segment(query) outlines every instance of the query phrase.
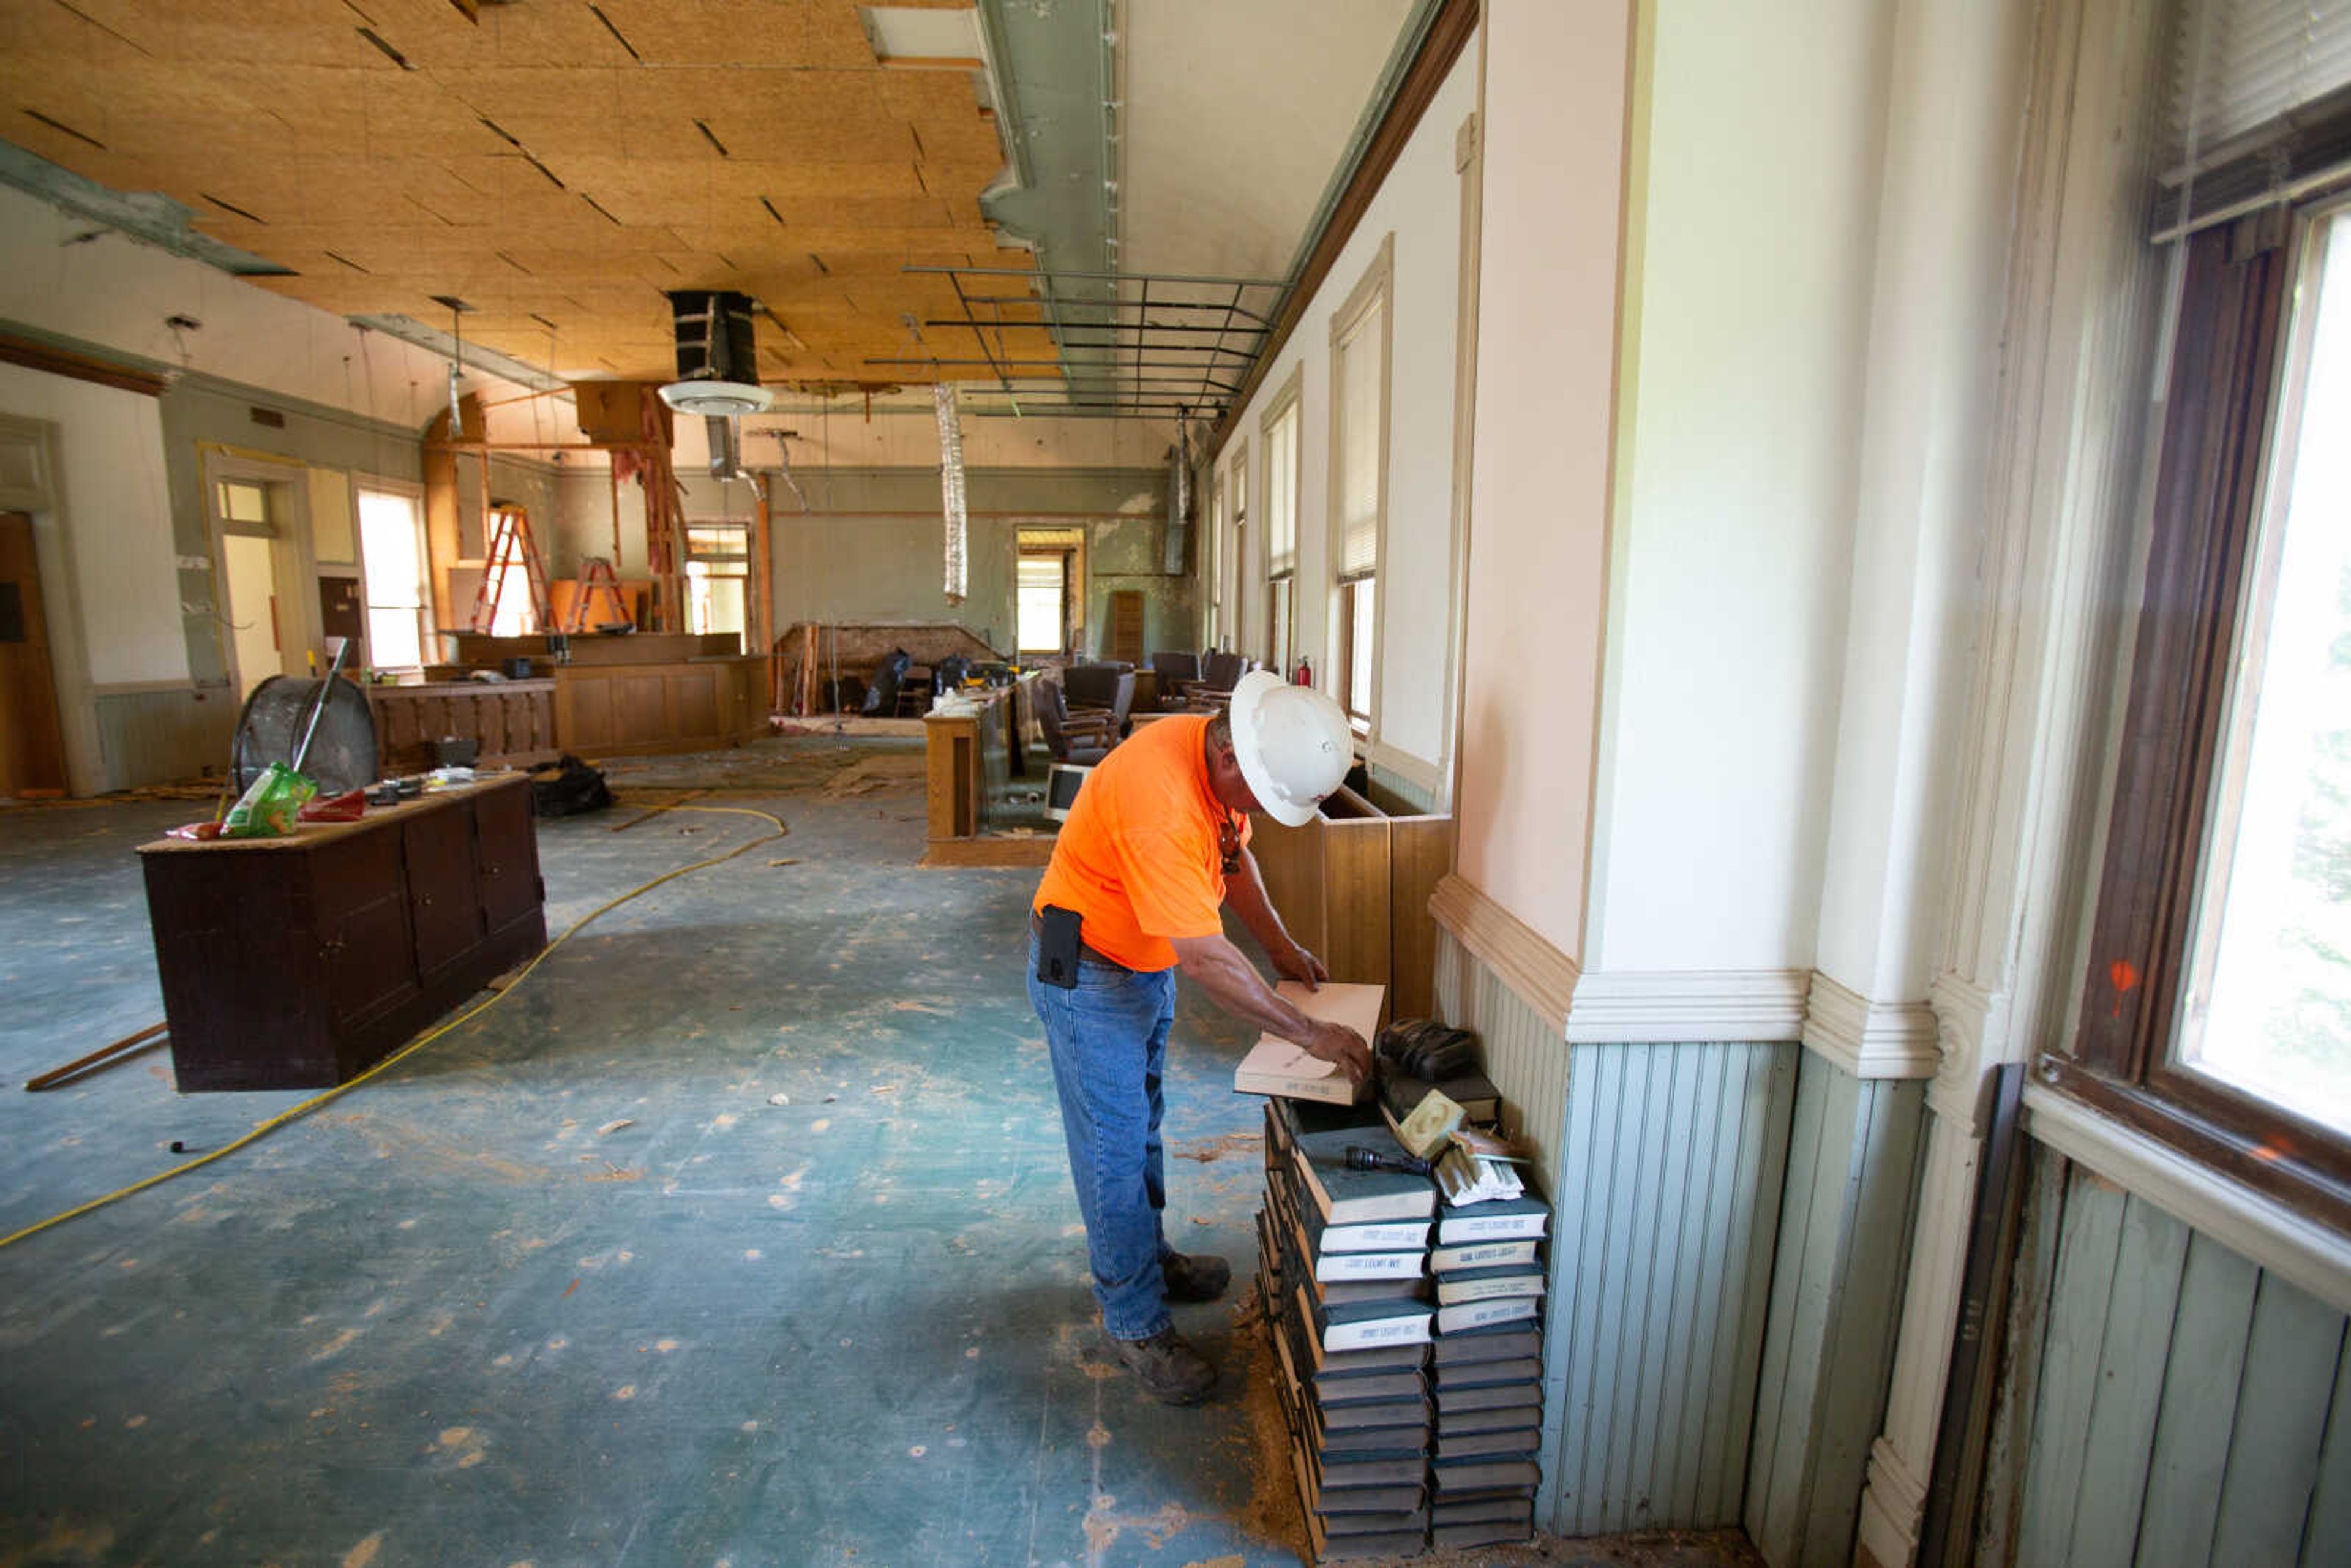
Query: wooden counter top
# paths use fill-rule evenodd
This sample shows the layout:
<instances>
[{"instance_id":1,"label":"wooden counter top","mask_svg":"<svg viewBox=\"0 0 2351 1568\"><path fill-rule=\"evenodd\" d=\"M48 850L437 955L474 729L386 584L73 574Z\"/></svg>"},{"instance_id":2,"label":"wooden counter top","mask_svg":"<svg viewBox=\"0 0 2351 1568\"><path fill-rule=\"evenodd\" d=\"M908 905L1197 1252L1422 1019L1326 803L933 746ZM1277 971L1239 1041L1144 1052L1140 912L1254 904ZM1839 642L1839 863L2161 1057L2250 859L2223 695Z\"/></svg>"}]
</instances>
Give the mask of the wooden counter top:
<instances>
[{"instance_id":1,"label":"wooden counter top","mask_svg":"<svg viewBox=\"0 0 2351 1568\"><path fill-rule=\"evenodd\" d=\"M389 807L369 807L361 819L350 822L299 822L292 834L260 837L196 841L167 837L139 845L136 852L141 855L197 852L307 851L339 839L375 828L393 821L424 815L501 789L528 786L528 775L517 771L477 780L474 784L431 791Z\"/></svg>"}]
</instances>

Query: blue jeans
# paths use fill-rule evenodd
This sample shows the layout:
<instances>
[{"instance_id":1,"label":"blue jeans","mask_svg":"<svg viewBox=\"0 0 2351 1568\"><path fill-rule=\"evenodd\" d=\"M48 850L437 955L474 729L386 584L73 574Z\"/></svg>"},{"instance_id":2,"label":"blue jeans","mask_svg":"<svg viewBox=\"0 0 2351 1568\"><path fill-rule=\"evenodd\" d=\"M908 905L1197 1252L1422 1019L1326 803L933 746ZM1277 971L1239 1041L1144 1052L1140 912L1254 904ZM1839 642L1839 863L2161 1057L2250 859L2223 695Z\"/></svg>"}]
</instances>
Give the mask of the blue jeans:
<instances>
[{"instance_id":1,"label":"blue jeans","mask_svg":"<svg viewBox=\"0 0 2351 1568\"><path fill-rule=\"evenodd\" d=\"M1169 1253L1161 1221L1165 1202L1162 1081L1176 991L1175 971L1134 972L1089 958L1081 961L1077 987L1067 990L1036 979L1037 943L1031 936L1028 984L1032 1005L1045 1027L1073 1180L1087 1235L1092 1286L1108 1333L1125 1341L1147 1338L1170 1325L1160 1260Z\"/></svg>"}]
</instances>

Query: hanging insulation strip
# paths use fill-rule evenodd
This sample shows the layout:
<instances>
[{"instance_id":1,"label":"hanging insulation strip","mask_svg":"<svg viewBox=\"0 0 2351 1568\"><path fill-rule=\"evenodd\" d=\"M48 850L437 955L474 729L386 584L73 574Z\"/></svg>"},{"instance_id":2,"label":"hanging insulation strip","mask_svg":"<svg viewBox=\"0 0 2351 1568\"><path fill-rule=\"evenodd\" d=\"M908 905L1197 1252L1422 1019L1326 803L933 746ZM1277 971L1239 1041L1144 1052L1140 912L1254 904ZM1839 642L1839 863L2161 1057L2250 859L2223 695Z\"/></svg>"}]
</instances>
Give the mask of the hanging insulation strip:
<instances>
[{"instance_id":1,"label":"hanging insulation strip","mask_svg":"<svg viewBox=\"0 0 2351 1568\"><path fill-rule=\"evenodd\" d=\"M944 592L950 606L963 603L967 587L967 516L959 419L954 388L940 382L934 385L935 405L939 430L942 457L941 469L945 528L944 562Z\"/></svg>"}]
</instances>

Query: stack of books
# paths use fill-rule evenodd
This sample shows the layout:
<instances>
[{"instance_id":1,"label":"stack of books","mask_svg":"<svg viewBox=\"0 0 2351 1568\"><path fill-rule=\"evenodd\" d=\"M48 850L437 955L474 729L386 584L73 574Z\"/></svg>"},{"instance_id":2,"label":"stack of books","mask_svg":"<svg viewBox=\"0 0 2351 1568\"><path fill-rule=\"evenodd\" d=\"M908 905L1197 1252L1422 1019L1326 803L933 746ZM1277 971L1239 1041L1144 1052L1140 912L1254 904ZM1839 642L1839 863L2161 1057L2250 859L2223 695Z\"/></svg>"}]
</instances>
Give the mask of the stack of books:
<instances>
[{"instance_id":1,"label":"stack of books","mask_svg":"<svg viewBox=\"0 0 2351 1568\"><path fill-rule=\"evenodd\" d=\"M1278 1366L1276 1384L1291 1440L1291 1462L1317 1562L1411 1555L1426 1551L1429 1537L1429 1456L1437 1419L1426 1365L1436 1312L1427 1269L1438 1197L1427 1177L1347 1168L1344 1155L1351 1145L1395 1155L1400 1149L1372 1107L1338 1107L1274 1098L1266 1107L1267 1194L1259 1216L1259 1283Z\"/></svg>"},{"instance_id":2,"label":"stack of books","mask_svg":"<svg viewBox=\"0 0 2351 1568\"><path fill-rule=\"evenodd\" d=\"M1526 1540L1532 1534L1541 1421L1541 1330L1545 1270L1541 1249L1550 1224L1550 1206L1528 1190L1515 1197L1444 1206L1437 1211L1430 1259L1436 1303L1431 1375L1437 1417L1429 1475L1432 1542L1440 1550Z\"/></svg>"}]
</instances>

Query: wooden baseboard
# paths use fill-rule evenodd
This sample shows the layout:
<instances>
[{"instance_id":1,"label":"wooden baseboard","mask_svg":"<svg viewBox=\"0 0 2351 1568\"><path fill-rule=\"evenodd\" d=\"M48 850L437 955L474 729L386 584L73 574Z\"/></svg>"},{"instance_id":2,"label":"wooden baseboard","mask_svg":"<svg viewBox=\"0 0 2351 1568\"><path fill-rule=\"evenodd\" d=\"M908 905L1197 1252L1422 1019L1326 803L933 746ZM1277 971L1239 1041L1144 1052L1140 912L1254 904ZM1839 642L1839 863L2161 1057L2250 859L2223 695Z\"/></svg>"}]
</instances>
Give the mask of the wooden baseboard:
<instances>
[{"instance_id":1,"label":"wooden baseboard","mask_svg":"<svg viewBox=\"0 0 2351 1568\"><path fill-rule=\"evenodd\" d=\"M917 864L920 869L1005 868L1040 868L1049 863L1056 840L1048 834L1029 838L1012 838L984 836L928 840L926 852Z\"/></svg>"}]
</instances>

